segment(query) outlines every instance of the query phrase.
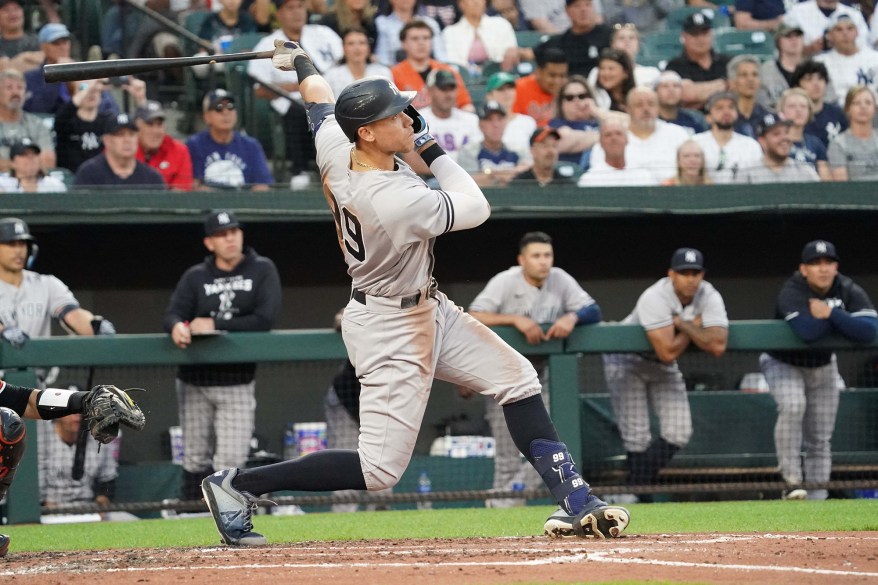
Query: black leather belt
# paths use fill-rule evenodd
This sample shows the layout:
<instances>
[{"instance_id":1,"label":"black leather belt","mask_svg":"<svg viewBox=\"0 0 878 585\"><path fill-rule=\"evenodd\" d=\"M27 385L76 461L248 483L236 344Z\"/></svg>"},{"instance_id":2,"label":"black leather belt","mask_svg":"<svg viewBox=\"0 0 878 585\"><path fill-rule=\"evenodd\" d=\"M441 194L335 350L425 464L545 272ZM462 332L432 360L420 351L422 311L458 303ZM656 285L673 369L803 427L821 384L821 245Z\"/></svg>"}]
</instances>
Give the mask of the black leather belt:
<instances>
[{"instance_id":1,"label":"black leather belt","mask_svg":"<svg viewBox=\"0 0 878 585\"><path fill-rule=\"evenodd\" d=\"M400 308L404 309L416 306L419 304L423 293L419 290L418 292L400 299ZM366 305L367 294L357 289L352 289L351 299L352 299L364 305ZM427 290L428 297L434 297L438 288L438 284L434 278L431 278L431 282Z\"/></svg>"},{"instance_id":2,"label":"black leather belt","mask_svg":"<svg viewBox=\"0 0 878 585\"><path fill-rule=\"evenodd\" d=\"M400 308L403 309L417 306L421 298L422 293L419 291L412 295L400 298ZM366 294L358 289L354 289L351 298L356 301L364 305L366 304Z\"/></svg>"}]
</instances>

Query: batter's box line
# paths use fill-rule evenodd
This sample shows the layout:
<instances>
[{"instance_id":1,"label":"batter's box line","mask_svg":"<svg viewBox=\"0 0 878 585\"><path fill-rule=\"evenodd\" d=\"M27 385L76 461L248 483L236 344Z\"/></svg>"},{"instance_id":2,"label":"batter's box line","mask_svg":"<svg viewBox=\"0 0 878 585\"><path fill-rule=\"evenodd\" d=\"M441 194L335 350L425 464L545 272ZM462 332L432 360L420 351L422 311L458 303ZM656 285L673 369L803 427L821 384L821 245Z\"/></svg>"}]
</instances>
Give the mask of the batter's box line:
<instances>
[{"instance_id":1,"label":"batter's box line","mask_svg":"<svg viewBox=\"0 0 878 585\"><path fill-rule=\"evenodd\" d=\"M587 553L518 561L498 561L444 562L440 563L420 562L403 563L399 562L389 563L362 562L350 563L291 563L269 564L259 563L236 565L176 566L108 568L90 568L57 566L39 567L0 572L0 577L11 576L49 575L59 573L74 572L78 574L95 573L123 573L206 570L214 571L233 570L298 569L333 569L366 568L378 569L383 568L419 568L442 567L520 567L575 563L586 560Z\"/></svg>"},{"instance_id":2,"label":"batter's box line","mask_svg":"<svg viewBox=\"0 0 878 585\"><path fill-rule=\"evenodd\" d=\"M872 572L843 571L830 569L813 569L801 567L772 566L758 565L729 565L714 563L701 563L678 561L667 561L651 559L630 559L611 557L604 553L593 552L588 555L589 561L623 564L659 565L682 568L702 568L714 570L753 571L768 571L851 577L878 577L878 573Z\"/></svg>"}]
</instances>

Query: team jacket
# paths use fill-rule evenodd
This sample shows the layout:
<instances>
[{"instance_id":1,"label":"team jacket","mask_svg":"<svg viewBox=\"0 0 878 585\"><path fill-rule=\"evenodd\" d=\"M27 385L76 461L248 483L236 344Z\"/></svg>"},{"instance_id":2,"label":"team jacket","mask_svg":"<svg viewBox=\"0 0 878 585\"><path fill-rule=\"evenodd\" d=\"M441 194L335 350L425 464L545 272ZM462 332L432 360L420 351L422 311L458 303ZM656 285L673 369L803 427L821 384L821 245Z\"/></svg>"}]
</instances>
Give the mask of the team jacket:
<instances>
[{"instance_id":1,"label":"team jacket","mask_svg":"<svg viewBox=\"0 0 878 585\"><path fill-rule=\"evenodd\" d=\"M812 320L809 305L809 298L817 298L823 300L833 308L837 308L855 317L876 317L876 312L866 292L850 278L839 273L827 294L821 295L812 290L803 276L796 271L784 284L778 296L775 317L790 322L795 319ZM831 362L833 351L821 349L809 349L797 351L777 351L767 352L774 358L794 366L811 367L825 366ZM823 327L821 338L834 333L848 336L833 323L832 319L820 320L818 325Z\"/></svg>"},{"instance_id":2,"label":"team jacket","mask_svg":"<svg viewBox=\"0 0 878 585\"><path fill-rule=\"evenodd\" d=\"M198 317L213 317L217 330L234 331L267 331L274 326L281 304L281 288L279 274L274 264L270 259L260 256L251 248L244 248L245 259L233 270L229 272L217 269L213 254L207 256L203 262L188 269L179 280L163 319L164 330L169 333L178 322L187 322ZM179 368L178 377L186 383L203 386L219 385L224 386L248 383L254 379L256 364L241 364L184 365Z\"/></svg>"}]
</instances>

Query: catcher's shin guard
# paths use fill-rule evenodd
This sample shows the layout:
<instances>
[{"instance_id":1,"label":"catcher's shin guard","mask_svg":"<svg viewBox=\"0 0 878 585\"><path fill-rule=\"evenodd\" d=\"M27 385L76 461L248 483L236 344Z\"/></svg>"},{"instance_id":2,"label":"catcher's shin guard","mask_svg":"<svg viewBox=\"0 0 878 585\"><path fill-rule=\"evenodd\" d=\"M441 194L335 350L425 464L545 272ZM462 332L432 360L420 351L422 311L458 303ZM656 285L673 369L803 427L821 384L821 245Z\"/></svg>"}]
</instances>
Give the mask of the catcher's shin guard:
<instances>
[{"instance_id":1,"label":"catcher's shin guard","mask_svg":"<svg viewBox=\"0 0 878 585\"><path fill-rule=\"evenodd\" d=\"M0 407L0 500L5 496L14 477L18 465L24 454L26 442L25 437L25 425L17 413L8 408Z\"/></svg>"}]
</instances>

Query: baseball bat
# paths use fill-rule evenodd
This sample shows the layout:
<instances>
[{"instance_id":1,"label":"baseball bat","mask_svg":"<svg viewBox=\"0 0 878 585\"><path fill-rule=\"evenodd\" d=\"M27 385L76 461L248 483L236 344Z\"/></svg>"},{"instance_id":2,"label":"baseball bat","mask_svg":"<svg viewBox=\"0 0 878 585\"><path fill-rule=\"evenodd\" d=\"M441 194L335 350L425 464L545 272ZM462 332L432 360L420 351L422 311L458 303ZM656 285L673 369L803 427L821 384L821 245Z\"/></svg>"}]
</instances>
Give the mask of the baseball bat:
<instances>
[{"instance_id":1,"label":"baseball bat","mask_svg":"<svg viewBox=\"0 0 878 585\"><path fill-rule=\"evenodd\" d=\"M97 79L101 78L128 75L198 65L268 58L273 56L274 50L257 52L246 52L218 55L210 55L168 58L152 58L118 59L65 63L46 65L42 66L46 83Z\"/></svg>"},{"instance_id":2,"label":"baseball bat","mask_svg":"<svg viewBox=\"0 0 878 585\"><path fill-rule=\"evenodd\" d=\"M84 468L89 432L87 418L83 415L81 419L80 427L75 448L73 466L71 471L71 475L74 480L78 481L84 476ZM95 366L90 366L88 372L86 386L86 391L90 390L94 381Z\"/></svg>"}]
</instances>

